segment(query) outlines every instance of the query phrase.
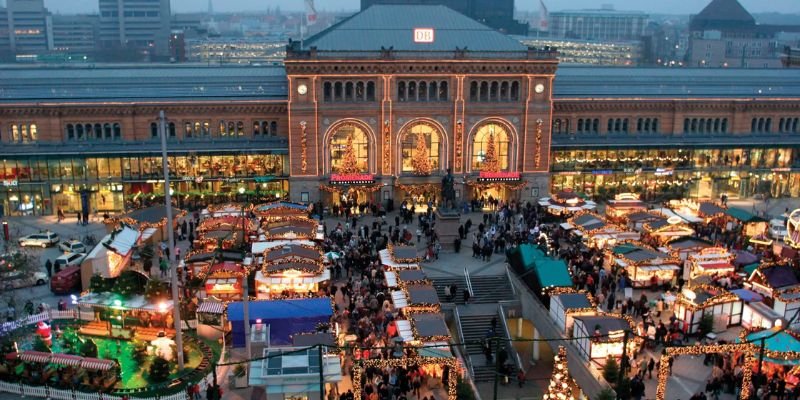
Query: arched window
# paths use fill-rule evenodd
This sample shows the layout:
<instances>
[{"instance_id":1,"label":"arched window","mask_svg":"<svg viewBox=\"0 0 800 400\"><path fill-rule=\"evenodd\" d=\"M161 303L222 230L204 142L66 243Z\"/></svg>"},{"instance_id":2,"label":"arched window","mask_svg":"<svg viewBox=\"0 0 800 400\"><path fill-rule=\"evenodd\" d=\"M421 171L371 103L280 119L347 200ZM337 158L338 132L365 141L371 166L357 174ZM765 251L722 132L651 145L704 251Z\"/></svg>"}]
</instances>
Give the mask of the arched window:
<instances>
[{"instance_id":1,"label":"arched window","mask_svg":"<svg viewBox=\"0 0 800 400\"><path fill-rule=\"evenodd\" d=\"M710 132L709 133L713 131L713 120L709 118L709 119L706 120L706 132Z\"/></svg>"},{"instance_id":2,"label":"arched window","mask_svg":"<svg viewBox=\"0 0 800 400\"><path fill-rule=\"evenodd\" d=\"M371 81L368 81L366 85L366 100L369 101L375 101L375 83Z\"/></svg>"},{"instance_id":3,"label":"arched window","mask_svg":"<svg viewBox=\"0 0 800 400\"><path fill-rule=\"evenodd\" d=\"M751 121L751 132L757 132L757 126L758 122L757 118L753 118Z\"/></svg>"},{"instance_id":4,"label":"arched window","mask_svg":"<svg viewBox=\"0 0 800 400\"><path fill-rule=\"evenodd\" d=\"M342 82L335 82L334 87L334 101L342 101L343 93L343 87Z\"/></svg>"},{"instance_id":5,"label":"arched window","mask_svg":"<svg viewBox=\"0 0 800 400\"><path fill-rule=\"evenodd\" d=\"M721 124L721 130L723 133L727 133L727 128L728 120L727 118L723 118Z\"/></svg>"},{"instance_id":6,"label":"arched window","mask_svg":"<svg viewBox=\"0 0 800 400\"><path fill-rule=\"evenodd\" d=\"M614 119L609 119L608 122L607 131L609 132L613 132L614 130Z\"/></svg>"},{"instance_id":7,"label":"arched window","mask_svg":"<svg viewBox=\"0 0 800 400\"><path fill-rule=\"evenodd\" d=\"M89 140L94 138L94 134L92 126L92 124L85 124L84 128L85 134L86 139ZM25 128L26 130L28 129L26 128Z\"/></svg>"},{"instance_id":8,"label":"arched window","mask_svg":"<svg viewBox=\"0 0 800 400\"><path fill-rule=\"evenodd\" d=\"M84 138L84 125L80 124L77 124L76 127L76 139L79 140L83 140Z\"/></svg>"},{"instance_id":9,"label":"arched window","mask_svg":"<svg viewBox=\"0 0 800 400\"><path fill-rule=\"evenodd\" d=\"M420 81L418 85L418 100L423 102L428 100L428 91L427 82L423 81Z\"/></svg>"},{"instance_id":10,"label":"arched window","mask_svg":"<svg viewBox=\"0 0 800 400\"><path fill-rule=\"evenodd\" d=\"M169 137L175 137L176 135L176 127L174 122L170 122L168 125Z\"/></svg>"},{"instance_id":11,"label":"arched window","mask_svg":"<svg viewBox=\"0 0 800 400\"><path fill-rule=\"evenodd\" d=\"M364 82L362 81L357 81L355 85L355 100L358 101L365 101L365 91Z\"/></svg>"},{"instance_id":12,"label":"arched window","mask_svg":"<svg viewBox=\"0 0 800 400\"><path fill-rule=\"evenodd\" d=\"M637 132L642 132L644 128L643 127L643 120L642 118L638 118L637 121Z\"/></svg>"},{"instance_id":13,"label":"arched window","mask_svg":"<svg viewBox=\"0 0 800 400\"><path fill-rule=\"evenodd\" d=\"M584 129L584 121L583 119L579 119L577 123L577 131L578 133L582 133Z\"/></svg>"},{"instance_id":14,"label":"arched window","mask_svg":"<svg viewBox=\"0 0 800 400\"><path fill-rule=\"evenodd\" d=\"M439 95L438 88L438 84L436 81L432 81L429 85L429 101L440 101L442 100L438 97Z\"/></svg>"},{"instance_id":15,"label":"arched window","mask_svg":"<svg viewBox=\"0 0 800 400\"><path fill-rule=\"evenodd\" d=\"M500 100L503 101L508 101L509 99L509 84L506 80L500 84Z\"/></svg>"},{"instance_id":16,"label":"arched window","mask_svg":"<svg viewBox=\"0 0 800 400\"><path fill-rule=\"evenodd\" d=\"M112 132L111 125L107 123L105 123L103 127L104 134L105 138L109 139L112 138Z\"/></svg>"},{"instance_id":17,"label":"arched window","mask_svg":"<svg viewBox=\"0 0 800 400\"><path fill-rule=\"evenodd\" d=\"M66 127L66 131L67 139L70 140L74 140L75 134L74 125L72 124L67 124Z\"/></svg>"},{"instance_id":18,"label":"arched window","mask_svg":"<svg viewBox=\"0 0 800 400\"><path fill-rule=\"evenodd\" d=\"M492 101L498 101L499 89L499 83L496 81L492 81L491 84L490 89L489 100Z\"/></svg>"},{"instance_id":19,"label":"arched window","mask_svg":"<svg viewBox=\"0 0 800 400\"><path fill-rule=\"evenodd\" d=\"M719 132L720 124L720 120L721 119L718 118L714 119L714 123L713 132Z\"/></svg>"},{"instance_id":20,"label":"arched window","mask_svg":"<svg viewBox=\"0 0 800 400\"><path fill-rule=\"evenodd\" d=\"M771 123L772 125L772 119L770 118L766 118L764 128L764 132L771 132L771 127L772 129Z\"/></svg>"},{"instance_id":21,"label":"arched window","mask_svg":"<svg viewBox=\"0 0 800 400\"><path fill-rule=\"evenodd\" d=\"M330 148L331 170L335 173L341 173L345 156L349 151L353 151L355 158L358 172L368 172L369 143L367 135L360 127L350 124L345 124L337 129L337 130L332 136L330 143ZM347 148L352 145L352 150Z\"/></svg>"},{"instance_id":22,"label":"arched window","mask_svg":"<svg viewBox=\"0 0 800 400\"><path fill-rule=\"evenodd\" d=\"M519 82L515 81L511 83L511 101L518 101L519 99Z\"/></svg>"},{"instance_id":23,"label":"arched window","mask_svg":"<svg viewBox=\"0 0 800 400\"><path fill-rule=\"evenodd\" d=\"M448 86L448 82L446 81L441 81L439 85L439 101L448 101L449 97Z\"/></svg>"},{"instance_id":24,"label":"arched window","mask_svg":"<svg viewBox=\"0 0 800 400\"><path fill-rule=\"evenodd\" d=\"M488 101L489 95L489 85L487 81L482 81L480 85L480 101L484 101L482 102Z\"/></svg>"},{"instance_id":25,"label":"arched window","mask_svg":"<svg viewBox=\"0 0 800 400\"><path fill-rule=\"evenodd\" d=\"M400 102L406 101L406 83L405 81L402 81L398 82L398 101L402 101Z\"/></svg>"},{"instance_id":26,"label":"arched window","mask_svg":"<svg viewBox=\"0 0 800 400\"><path fill-rule=\"evenodd\" d=\"M561 133L561 120L559 119L554 119L552 129L553 133L557 133L557 134Z\"/></svg>"},{"instance_id":27,"label":"arched window","mask_svg":"<svg viewBox=\"0 0 800 400\"><path fill-rule=\"evenodd\" d=\"M472 145L472 170L483 170L484 163L490 150L490 142L494 144L494 153L500 170L508 170L510 163L509 157L510 151L510 135L503 126L495 123L487 123L479 128L474 135Z\"/></svg>"},{"instance_id":28,"label":"arched window","mask_svg":"<svg viewBox=\"0 0 800 400\"><path fill-rule=\"evenodd\" d=\"M418 140L424 140L424 148L432 171L437 171L440 167L440 156L441 150L440 137L439 133L432 125L422 123L414 125L408 129L406 131L401 142L401 153L402 157L401 172L415 172L413 159L419 155L417 155L421 147Z\"/></svg>"},{"instance_id":29,"label":"arched window","mask_svg":"<svg viewBox=\"0 0 800 400\"><path fill-rule=\"evenodd\" d=\"M278 129L277 128L277 123L276 121L272 121L270 124L270 130L271 136L276 136L277 134Z\"/></svg>"},{"instance_id":30,"label":"arched window","mask_svg":"<svg viewBox=\"0 0 800 400\"><path fill-rule=\"evenodd\" d=\"M158 136L158 125L156 122L152 122L150 125L151 137L153 138L157 138Z\"/></svg>"},{"instance_id":31,"label":"arched window","mask_svg":"<svg viewBox=\"0 0 800 400\"><path fill-rule=\"evenodd\" d=\"M594 133L598 133L599 131L599 119L594 119L593 121L592 128L592 132Z\"/></svg>"},{"instance_id":32,"label":"arched window","mask_svg":"<svg viewBox=\"0 0 800 400\"><path fill-rule=\"evenodd\" d=\"M226 134L229 136L234 136L235 134L235 123L231 121L232 122L228 122L227 127Z\"/></svg>"},{"instance_id":33,"label":"arched window","mask_svg":"<svg viewBox=\"0 0 800 400\"><path fill-rule=\"evenodd\" d=\"M236 130L237 136L243 136L244 134L244 125L243 121L238 121L237 124L237 132Z\"/></svg>"},{"instance_id":34,"label":"arched window","mask_svg":"<svg viewBox=\"0 0 800 400\"><path fill-rule=\"evenodd\" d=\"M652 122L652 132L657 133L659 132L659 128L658 124L659 124L658 118L654 118Z\"/></svg>"},{"instance_id":35,"label":"arched window","mask_svg":"<svg viewBox=\"0 0 800 400\"><path fill-rule=\"evenodd\" d=\"M412 82L408 82L408 86L407 95L409 101L416 101L417 91L417 85L415 81L410 81Z\"/></svg>"},{"instance_id":36,"label":"arched window","mask_svg":"<svg viewBox=\"0 0 800 400\"><path fill-rule=\"evenodd\" d=\"M684 127L683 129L684 133L689 133L690 125L690 120L687 118L685 118L684 121Z\"/></svg>"},{"instance_id":37,"label":"arched window","mask_svg":"<svg viewBox=\"0 0 800 400\"><path fill-rule=\"evenodd\" d=\"M706 124L705 123L705 119L700 119L699 122L699 131L700 133L704 133L705 132L705 128Z\"/></svg>"},{"instance_id":38,"label":"arched window","mask_svg":"<svg viewBox=\"0 0 800 400\"><path fill-rule=\"evenodd\" d=\"M118 123L114 123L113 126L113 135L115 139L121 138L121 125Z\"/></svg>"},{"instance_id":39,"label":"arched window","mask_svg":"<svg viewBox=\"0 0 800 400\"><path fill-rule=\"evenodd\" d=\"M266 121L261 121L260 124L260 133L263 135L269 135L269 123Z\"/></svg>"},{"instance_id":40,"label":"arched window","mask_svg":"<svg viewBox=\"0 0 800 400\"><path fill-rule=\"evenodd\" d=\"M345 101L354 101L354 86L353 82L346 82L345 85Z\"/></svg>"},{"instance_id":41,"label":"arched window","mask_svg":"<svg viewBox=\"0 0 800 400\"><path fill-rule=\"evenodd\" d=\"M192 136L192 123L190 122L185 122L184 125L184 137L189 138L193 137Z\"/></svg>"},{"instance_id":42,"label":"arched window","mask_svg":"<svg viewBox=\"0 0 800 400\"><path fill-rule=\"evenodd\" d=\"M627 133L629 130L629 122L628 118L626 118L622 120L622 132L623 132Z\"/></svg>"},{"instance_id":43,"label":"arched window","mask_svg":"<svg viewBox=\"0 0 800 400\"><path fill-rule=\"evenodd\" d=\"M690 129L692 133L698 132L697 131L697 124L698 120L695 118L694 117L691 121L691 129Z\"/></svg>"},{"instance_id":44,"label":"arched window","mask_svg":"<svg viewBox=\"0 0 800 400\"><path fill-rule=\"evenodd\" d=\"M784 118L780 118L779 123L779 132L785 132L785 120Z\"/></svg>"},{"instance_id":45,"label":"arched window","mask_svg":"<svg viewBox=\"0 0 800 400\"><path fill-rule=\"evenodd\" d=\"M478 101L478 95L479 91L478 86L478 82L473 80L470 84L470 101Z\"/></svg>"},{"instance_id":46,"label":"arched window","mask_svg":"<svg viewBox=\"0 0 800 400\"><path fill-rule=\"evenodd\" d=\"M94 130L96 139L102 139L104 138L103 134L102 125L98 123L95 123L93 129ZM109 137L110 139L110 134Z\"/></svg>"},{"instance_id":47,"label":"arched window","mask_svg":"<svg viewBox=\"0 0 800 400\"><path fill-rule=\"evenodd\" d=\"M325 82L323 86L324 101L329 103L332 99L332 93L333 89L332 88L332 84L329 82Z\"/></svg>"}]
</instances>

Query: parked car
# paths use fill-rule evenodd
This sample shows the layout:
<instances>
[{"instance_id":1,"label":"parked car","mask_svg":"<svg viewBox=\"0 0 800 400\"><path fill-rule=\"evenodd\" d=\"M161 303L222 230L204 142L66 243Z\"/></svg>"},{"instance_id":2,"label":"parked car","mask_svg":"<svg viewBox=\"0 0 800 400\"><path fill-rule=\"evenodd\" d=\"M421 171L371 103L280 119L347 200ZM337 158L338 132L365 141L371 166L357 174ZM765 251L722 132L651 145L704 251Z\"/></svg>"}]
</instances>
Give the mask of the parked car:
<instances>
[{"instance_id":1,"label":"parked car","mask_svg":"<svg viewBox=\"0 0 800 400\"><path fill-rule=\"evenodd\" d=\"M47 281L48 278L46 272L32 272L28 271L14 270L0 273L0 282L5 290L7 290L44 285Z\"/></svg>"},{"instance_id":2,"label":"parked car","mask_svg":"<svg viewBox=\"0 0 800 400\"><path fill-rule=\"evenodd\" d=\"M65 268L52 276L50 281L51 291L55 294L67 294L81 289L81 285L80 266L76 265Z\"/></svg>"},{"instance_id":3,"label":"parked car","mask_svg":"<svg viewBox=\"0 0 800 400\"><path fill-rule=\"evenodd\" d=\"M768 233L771 238L777 240L784 240L785 236L788 234L786 226L786 220L784 219L777 218L770 220Z\"/></svg>"},{"instance_id":4,"label":"parked car","mask_svg":"<svg viewBox=\"0 0 800 400\"><path fill-rule=\"evenodd\" d=\"M46 248L46 247L57 244L60 240L58 234L51 232L42 232L24 236L18 239L19 246L29 246Z\"/></svg>"},{"instance_id":5,"label":"parked car","mask_svg":"<svg viewBox=\"0 0 800 400\"><path fill-rule=\"evenodd\" d=\"M58 247L65 253L85 253L88 247L84 243L77 240L70 240L68 241L63 241L58 244Z\"/></svg>"},{"instance_id":6,"label":"parked car","mask_svg":"<svg viewBox=\"0 0 800 400\"><path fill-rule=\"evenodd\" d=\"M80 266L81 261L82 262L86 255L85 253L69 253L58 257L54 262L56 269L62 270L68 267L76 266Z\"/></svg>"}]
</instances>

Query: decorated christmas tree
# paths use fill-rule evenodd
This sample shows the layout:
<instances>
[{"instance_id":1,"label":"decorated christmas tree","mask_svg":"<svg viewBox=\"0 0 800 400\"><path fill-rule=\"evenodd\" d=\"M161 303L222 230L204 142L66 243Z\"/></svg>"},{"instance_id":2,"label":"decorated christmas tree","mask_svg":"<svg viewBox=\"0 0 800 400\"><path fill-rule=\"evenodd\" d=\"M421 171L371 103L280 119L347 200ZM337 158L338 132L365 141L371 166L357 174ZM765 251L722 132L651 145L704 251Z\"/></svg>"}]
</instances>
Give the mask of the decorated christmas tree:
<instances>
[{"instance_id":1,"label":"decorated christmas tree","mask_svg":"<svg viewBox=\"0 0 800 400\"><path fill-rule=\"evenodd\" d=\"M344 150L344 154L339 168L339 172L343 174L354 174L360 172L357 160L353 143L353 138L351 134L347 140L346 146Z\"/></svg>"},{"instance_id":2,"label":"decorated christmas tree","mask_svg":"<svg viewBox=\"0 0 800 400\"><path fill-rule=\"evenodd\" d=\"M419 133L416 136L416 146L413 157L411 161L415 174L420 175L430 175L431 171L431 165L426 142L424 135L425 134Z\"/></svg>"},{"instance_id":3,"label":"decorated christmas tree","mask_svg":"<svg viewBox=\"0 0 800 400\"><path fill-rule=\"evenodd\" d=\"M482 168L482 171L489 172L497 172L500 170L499 166L499 162L496 153L496 149L494 133L493 131L490 131L485 155Z\"/></svg>"},{"instance_id":4,"label":"decorated christmas tree","mask_svg":"<svg viewBox=\"0 0 800 400\"><path fill-rule=\"evenodd\" d=\"M554 359L554 367L549 386L546 393L542 396L544 400L574 400L575 398L572 393L573 388L575 384L568 371L566 350L564 346L559 346L558 352Z\"/></svg>"}]
</instances>

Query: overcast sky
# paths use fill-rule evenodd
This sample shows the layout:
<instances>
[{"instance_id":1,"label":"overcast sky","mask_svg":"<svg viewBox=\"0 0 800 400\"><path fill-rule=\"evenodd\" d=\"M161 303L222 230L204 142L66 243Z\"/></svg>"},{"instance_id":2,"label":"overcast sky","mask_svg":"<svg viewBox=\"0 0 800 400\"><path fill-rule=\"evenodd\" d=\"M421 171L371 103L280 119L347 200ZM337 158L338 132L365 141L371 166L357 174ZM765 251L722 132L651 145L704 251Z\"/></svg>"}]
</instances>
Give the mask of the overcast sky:
<instances>
[{"instance_id":1,"label":"overcast sky","mask_svg":"<svg viewBox=\"0 0 800 400\"><path fill-rule=\"evenodd\" d=\"M545 4L551 11L567 9L600 8L600 4L613 4L617 10L636 10L654 13L679 14L691 14L699 12L708 1L704 0L665 0L657 2L643 2L639 0L544 0ZM264 10L268 7L280 6L282 10L301 10L304 4L303 0L213 0L215 10L224 12L239 11ZM766 12L775 12L796 13L800 12L800 0L740 0L741 4L751 12L755 13ZM44 0L47 6L52 12L67 13L77 13L96 12L98 0ZM360 0L316 0L317 10L355 10L359 8ZM208 0L172 0L172 12L203 11L207 9ZM521 10L537 10L539 6L539 0L516 0L516 7Z\"/></svg>"}]
</instances>

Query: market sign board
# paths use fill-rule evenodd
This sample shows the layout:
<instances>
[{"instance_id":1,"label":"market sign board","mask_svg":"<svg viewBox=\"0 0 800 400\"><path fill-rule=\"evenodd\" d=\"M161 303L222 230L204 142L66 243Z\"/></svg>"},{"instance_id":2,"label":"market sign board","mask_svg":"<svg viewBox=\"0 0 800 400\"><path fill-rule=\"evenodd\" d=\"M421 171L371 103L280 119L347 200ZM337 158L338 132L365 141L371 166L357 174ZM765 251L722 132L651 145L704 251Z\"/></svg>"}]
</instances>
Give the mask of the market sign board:
<instances>
[{"instance_id":1,"label":"market sign board","mask_svg":"<svg viewBox=\"0 0 800 400\"><path fill-rule=\"evenodd\" d=\"M374 176L371 174L331 174L330 179L330 184L369 184L374 183Z\"/></svg>"},{"instance_id":2,"label":"market sign board","mask_svg":"<svg viewBox=\"0 0 800 400\"><path fill-rule=\"evenodd\" d=\"M521 177L520 172L491 172L481 171L479 175L479 181L519 181Z\"/></svg>"}]
</instances>

